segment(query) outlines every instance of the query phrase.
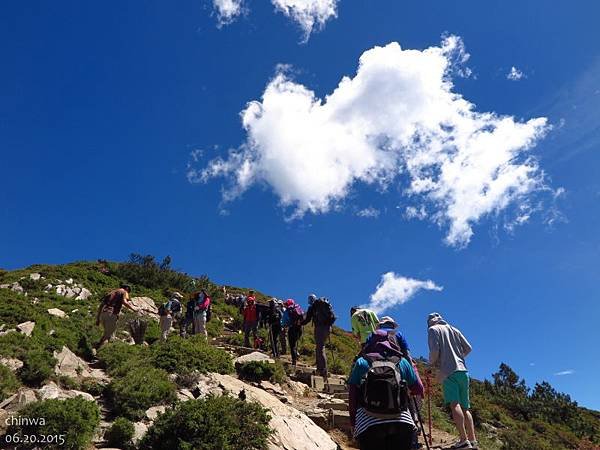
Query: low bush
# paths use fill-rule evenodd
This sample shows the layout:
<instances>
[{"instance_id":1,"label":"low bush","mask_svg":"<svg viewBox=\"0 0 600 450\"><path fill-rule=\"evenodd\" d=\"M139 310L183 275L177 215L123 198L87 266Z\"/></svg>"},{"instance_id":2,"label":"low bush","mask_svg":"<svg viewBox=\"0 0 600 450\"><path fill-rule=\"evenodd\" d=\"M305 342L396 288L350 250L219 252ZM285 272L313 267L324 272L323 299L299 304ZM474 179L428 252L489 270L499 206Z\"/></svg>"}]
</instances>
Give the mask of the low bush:
<instances>
[{"instance_id":1,"label":"low bush","mask_svg":"<svg viewBox=\"0 0 600 450\"><path fill-rule=\"evenodd\" d=\"M106 389L106 385L96 379L92 378L84 378L81 382L79 388L82 391L90 394L95 397L103 395Z\"/></svg>"},{"instance_id":2,"label":"low bush","mask_svg":"<svg viewBox=\"0 0 600 450\"><path fill-rule=\"evenodd\" d=\"M285 371L283 367L280 363L275 363L275 364L264 361L250 361L250 362L238 365L236 369L240 378L249 381L256 381L267 380L280 383L285 379Z\"/></svg>"},{"instance_id":3,"label":"low bush","mask_svg":"<svg viewBox=\"0 0 600 450\"><path fill-rule=\"evenodd\" d=\"M0 365L0 402L2 401L14 393L18 388L20 384L17 378L13 372L7 367L1 364Z\"/></svg>"},{"instance_id":4,"label":"low bush","mask_svg":"<svg viewBox=\"0 0 600 450\"><path fill-rule=\"evenodd\" d=\"M40 446L45 449L64 449L71 450L87 448L91 442L94 432L100 421L100 411L95 402L87 401L79 397L64 400L52 399L32 403L26 406L20 413L19 425L11 425L5 437L19 435L22 441L17 448L31 448ZM23 444L24 435L35 436L39 441L44 436L45 442Z\"/></svg>"},{"instance_id":5,"label":"low bush","mask_svg":"<svg viewBox=\"0 0 600 450\"><path fill-rule=\"evenodd\" d=\"M178 404L173 410L168 410L157 418L140 443L140 449L147 450L201 449L208 450L242 450L267 449L267 440L272 432L268 425L270 418L266 409L256 403L248 402L226 396L210 397L200 400L192 400Z\"/></svg>"},{"instance_id":6,"label":"low bush","mask_svg":"<svg viewBox=\"0 0 600 450\"><path fill-rule=\"evenodd\" d=\"M227 352L209 345L203 336L198 335L186 339L176 336L172 336L166 341L155 344L151 349L151 361L152 365L171 373L175 372L181 374L197 371L204 373L208 372L229 373L233 372L233 367L231 357Z\"/></svg>"},{"instance_id":7,"label":"low bush","mask_svg":"<svg viewBox=\"0 0 600 450\"><path fill-rule=\"evenodd\" d=\"M147 356L149 352L147 348L142 346L132 345L117 341L117 342L108 343L99 350L97 356L110 375L124 374L141 363Z\"/></svg>"},{"instance_id":8,"label":"low bush","mask_svg":"<svg viewBox=\"0 0 600 450\"><path fill-rule=\"evenodd\" d=\"M136 420L143 417L145 410L150 407L159 404L164 404L174 402L176 398L176 389L174 384L170 381L167 373L163 370L147 367L138 367L133 369L121 378L114 379L108 387L109 393L114 405L115 412L128 418Z\"/></svg>"},{"instance_id":9,"label":"low bush","mask_svg":"<svg viewBox=\"0 0 600 450\"><path fill-rule=\"evenodd\" d=\"M112 424L103 437L109 447L122 448L126 449L132 447L132 440L135 433L135 429L133 423L129 420L123 417L118 417Z\"/></svg>"},{"instance_id":10,"label":"low bush","mask_svg":"<svg viewBox=\"0 0 600 450\"><path fill-rule=\"evenodd\" d=\"M36 349L27 353L23 361L24 365L19 371L18 374L21 380L26 384L32 386L38 386L52 375L56 361L54 357L46 351Z\"/></svg>"}]
</instances>

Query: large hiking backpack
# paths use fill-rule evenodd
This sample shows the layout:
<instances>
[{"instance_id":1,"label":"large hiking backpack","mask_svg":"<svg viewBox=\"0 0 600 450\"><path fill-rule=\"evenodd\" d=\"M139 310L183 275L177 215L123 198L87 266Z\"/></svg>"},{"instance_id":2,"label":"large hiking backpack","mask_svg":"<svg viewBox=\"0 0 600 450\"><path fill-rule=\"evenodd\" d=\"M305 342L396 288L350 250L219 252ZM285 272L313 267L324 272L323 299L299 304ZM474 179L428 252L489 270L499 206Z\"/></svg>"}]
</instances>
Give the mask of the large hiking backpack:
<instances>
[{"instance_id":1,"label":"large hiking backpack","mask_svg":"<svg viewBox=\"0 0 600 450\"><path fill-rule=\"evenodd\" d=\"M408 406L408 393L407 382L403 378L398 365L400 358L396 357L380 357L376 358L369 356L364 356L370 367L360 386L360 401L361 405L369 415L383 419L397 418Z\"/></svg>"},{"instance_id":2,"label":"large hiking backpack","mask_svg":"<svg viewBox=\"0 0 600 450\"><path fill-rule=\"evenodd\" d=\"M210 302L206 311L206 322L208 323L212 318L212 305Z\"/></svg>"},{"instance_id":3,"label":"large hiking backpack","mask_svg":"<svg viewBox=\"0 0 600 450\"><path fill-rule=\"evenodd\" d=\"M320 298L315 300L313 304L314 312L314 320L315 324L320 325L327 325L331 326L335 322L336 318L331 305L326 298Z\"/></svg>"},{"instance_id":4,"label":"large hiking backpack","mask_svg":"<svg viewBox=\"0 0 600 450\"><path fill-rule=\"evenodd\" d=\"M288 313L290 318L290 322L295 325L299 325L302 321L304 318L304 312L302 308L299 304L295 304L289 307L288 308Z\"/></svg>"}]
</instances>

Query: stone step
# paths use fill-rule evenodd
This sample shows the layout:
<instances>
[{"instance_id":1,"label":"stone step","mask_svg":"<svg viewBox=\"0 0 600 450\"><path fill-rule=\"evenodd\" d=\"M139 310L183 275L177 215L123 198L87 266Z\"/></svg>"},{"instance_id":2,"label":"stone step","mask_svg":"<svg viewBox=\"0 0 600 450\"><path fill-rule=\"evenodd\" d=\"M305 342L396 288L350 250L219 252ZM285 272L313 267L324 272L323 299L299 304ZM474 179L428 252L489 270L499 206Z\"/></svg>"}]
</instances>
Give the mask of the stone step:
<instances>
[{"instance_id":1,"label":"stone step","mask_svg":"<svg viewBox=\"0 0 600 450\"><path fill-rule=\"evenodd\" d=\"M347 388L345 384L340 384L330 383L326 385L325 392L329 393L334 394L338 392L347 392Z\"/></svg>"},{"instance_id":2,"label":"stone step","mask_svg":"<svg viewBox=\"0 0 600 450\"><path fill-rule=\"evenodd\" d=\"M351 430L350 413L347 411L338 411L334 410L332 417L332 426L341 430L347 433L349 433Z\"/></svg>"},{"instance_id":3,"label":"stone step","mask_svg":"<svg viewBox=\"0 0 600 450\"><path fill-rule=\"evenodd\" d=\"M333 394L334 398L338 399L345 400L347 401L349 398L349 394L346 390L346 392L337 392Z\"/></svg>"},{"instance_id":4,"label":"stone step","mask_svg":"<svg viewBox=\"0 0 600 450\"><path fill-rule=\"evenodd\" d=\"M329 401L327 402L321 403L318 405L320 408L327 409L331 409L337 411L348 411L348 405L346 402L342 401Z\"/></svg>"}]
</instances>

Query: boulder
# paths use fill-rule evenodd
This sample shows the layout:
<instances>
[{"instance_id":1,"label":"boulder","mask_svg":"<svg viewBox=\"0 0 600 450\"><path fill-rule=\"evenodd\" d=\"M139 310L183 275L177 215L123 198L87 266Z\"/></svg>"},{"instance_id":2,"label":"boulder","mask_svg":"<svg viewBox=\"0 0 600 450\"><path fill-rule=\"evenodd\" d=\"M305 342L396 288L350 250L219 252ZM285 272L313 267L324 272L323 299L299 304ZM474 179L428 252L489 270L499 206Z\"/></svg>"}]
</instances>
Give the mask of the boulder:
<instances>
[{"instance_id":1,"label":"boulder","mask_svg":"<svg viewBox=\"0 0 600 450\"><path fill-rule=\"evenodd\" d=\"M153 406L146 410L145 414L147 418L151 421L154 421L159 415L164 413L166 411L166 407L164 406Z\"/></svg>"},{"instance_id":2,"label":"boulder","mask_svg":"<svg viewBox=\"0 0 600 450\"><path fill-rule=\"evenodd\" d=\"M90 297L92 296L92 292L86 288L82 287L80 292L79 293L76 298L76 300L86 300Z\"/></svg>"},{"instance_id":3,"label":"boulder","mask_svg":"<svg viewBox=\"0 0 600 450\"><path fill-rule=\"evenodd\" d=\"M60 352L55 351L53 355L57 360L55 367L55 372L57 375L68 376L73 378L86 377L92 377L92 374L87 365L82 359L77 356L67 347L63 346Z\"/></svg>"},{"instance_id":4,"label":"boulder","mask_svg":"<svg viewBox=\"0 0 600 450\"><path fill-rule=\"evenodd\" d=\"M132 297L130 301L135 307L140 308L140 313L145 316L153 318L158 319L158 309L153 299L149 297Z\"/></svg>"},{"instance_id":5,"label":"boulder","mask_svg":"<svg viewBox=\"0 0 600 450\"><path fill-rule=\"evenodd\" d=\"M24 293L25 291L23 287L17 282L13 282L12 284L4 284L0 285L0 288L9 289L14 292Z\"/></svg>"},{"instance_id":6,"label":"boulder","mask_svg":"<svg viewBox=\"0 0 600 450\"><path fill-rule=\"evenodd\" d=\"M23 367L23 362L18 359L14 358L9 358L3 357L1 358L0 359L0 364L7 366L11 371L15 372L18 370L22 367Z\"/></svg>"},{"instance_id":7,"label":"boulder","mask_svg":"<svg viewBox=\"0 0 600 450\"><path fill-rule=\"evenodd\" d=\"M29 388L21 388L14 394L3 401L0 405L0 409L5 410L10 413L19 411L25 406L30 403L37 401L37 398L34 390Z\"/></svg>"},{"instance_id":8,"label":"boulder","mask_svg":"<svg viewBox=\"0 0 600 450\"><path fill-rule=\"evenodd\" d=\"M270 363L274 363L274 360L267 355L263 353L259 352L253 352L248 354L235 358L234 363L237 365L241 365L253 361L262 361Z\"/></svg>"},{"instance_id":9,"label":"boulder","mask_svg":"<svg viewBox=\"0 0 600 450\"><path fill-rule=\"evenodd\" d=\"M63 400L80 396L89 401L94 401L94 397L88 393L76 390L65 390L60 388L55 382L50 382L41 388L37 390L37 395L40 400L55 399Z\"/></svg>"},{"instance_id":10,"label":"boulder","mask_svg":"<svg viewBox=\"0 0 600 450\"><path fill-rule=\"evenodd\" d=\"M50 314L50 315L61 318L68 318L67 314L63 311L57 308L51 308L46 311Z\"/></svg>"},{"instance_id":11,"label":"boulder","mask_svg":"<svg viewBox=\"0 0 600 450\"><path fill-rule=\"evenodd\" d=\"M37 281L41 279L41 274L37 273L31 273L29 276L30 279L34 281Z\"/></svg>"},{"instance_id":12,"label":"boulder","mask_svg":"<svg viewBox=\"0 0 600 450\"><path fill-rule=\"evenodd\" d=\"M191 391L187 389L180 389L177 394L178 400L181 401L193 400L195 398Z\"/></svg>"},{"instance_id":13,"label":"boulder","mask_svg":"<svg viewBox=\"0 0 600 450\"><path fill-rule=\"evenodd\" d=\"M31 336L35 326L35 322L31 321L27 321L18 325L16 327L18 331L27 336Z\"/></svg>"},{"instance_id":14,"label":"boulder","mask_svg":"<svg viewBox=\"0 0 600 450\"><path fill-rule=\"evenodd\" d=\"M211 373L201 377L198 386L203 396L210 394L230 394L236 397L244 389L247 401L255 401L271 411L270 427L276 432L269 438L268 446L269 450L313 450L317 449L336 450L338 446L325 431L314 423L308 416L294 408L282 402L274 396L263 390L249 385L229 375Z\"/></svg>"},{"instance_id":15,"label":"boulder","mask_svg":"<svg viewBox=\"0 0 600 450\"><path fill-rule=\"evenodd\" d=\"M137 422L135 423L134 424L134 435L132 441L133 439L134 444L137 444L144 436L148 430L148 426L142 422Z\"/></svg>"}]
</instances>

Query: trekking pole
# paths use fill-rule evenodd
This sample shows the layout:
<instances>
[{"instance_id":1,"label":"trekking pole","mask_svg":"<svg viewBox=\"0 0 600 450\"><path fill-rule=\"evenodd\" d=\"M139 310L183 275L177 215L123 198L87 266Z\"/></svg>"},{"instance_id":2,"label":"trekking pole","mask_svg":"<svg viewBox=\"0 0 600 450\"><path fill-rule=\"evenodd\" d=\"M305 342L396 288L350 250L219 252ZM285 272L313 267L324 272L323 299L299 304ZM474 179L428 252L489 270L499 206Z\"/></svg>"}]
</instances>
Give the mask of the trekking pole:
<instances>
[{"instance_id":1,"label":"trekking pole","mask_svg":"<svg viewBox=\"0 0 600 450\"><path fill-rule=\"evenodd\" d=\"M428 417L429 439L429 445L432 445L432 426L431 403L431 390L430 377L430 373L427 369L426 374L426 392L428 403Z\"/></svg>"},{"instance_id":2,"label":"trekking pole","mask_svg":"<svg viewBox=\"0 0 600 450\"><path fill-rule=\"evenodd\" d=\"M414 406L418 419L419 423L427 450L430 450L430 442L428 441L428 437L425 431L424 425L420 411L415 397L412 397Z\"/></svg>"},{"instance_id":3,"label":"trekking pole","mask_svg":"<svg viewBox=\"0 0 600 450\"><path fill-rule=\"evenodd\" d=\"M328 337L328 341L330 348L330 350L332 358L332 365L335 366L335 354L333 350L333 347L331 343L331 331Z\"/></svg>"}]
</instances>

